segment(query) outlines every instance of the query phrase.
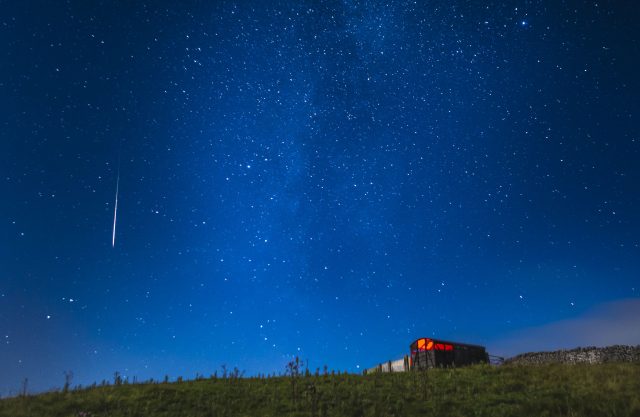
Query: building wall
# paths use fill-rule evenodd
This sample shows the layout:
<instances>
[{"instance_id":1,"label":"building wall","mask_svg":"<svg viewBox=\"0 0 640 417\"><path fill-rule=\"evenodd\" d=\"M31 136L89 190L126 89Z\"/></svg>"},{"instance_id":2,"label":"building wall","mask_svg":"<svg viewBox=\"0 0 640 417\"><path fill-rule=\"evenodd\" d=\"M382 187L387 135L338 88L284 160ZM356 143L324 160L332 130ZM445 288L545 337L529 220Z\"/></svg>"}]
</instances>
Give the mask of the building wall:
<instances>
[{"instance_id":1,"label":"building wall","mask_svg":"<svg viewBox=\"0 0 640 417\"><path fill-rule=\"evenodd\" d=\"M368 374L376 372L404 372L409 370L409 359L407 355L405 357L390 361L384 362L375 367L367 369L366 372Z\"/></svg>"}]
</instances>

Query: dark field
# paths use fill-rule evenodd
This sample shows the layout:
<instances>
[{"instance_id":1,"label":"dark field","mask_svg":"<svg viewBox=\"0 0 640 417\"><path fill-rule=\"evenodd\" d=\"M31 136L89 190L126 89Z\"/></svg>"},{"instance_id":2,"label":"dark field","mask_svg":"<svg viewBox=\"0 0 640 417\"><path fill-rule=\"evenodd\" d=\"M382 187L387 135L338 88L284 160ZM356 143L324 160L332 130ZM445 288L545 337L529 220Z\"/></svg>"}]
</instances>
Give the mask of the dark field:
<instances>
[{"instance_id":1,"label":"dark field","mask_svg":"<svg viewBox=\"0 0 640 417\"><path fill-rule=\"evenodd\" d=\"M31 416L234 416L508 416L640 416L640 364L505 366L500 367L480 366L457 369L438 369L423 373L404 373L368 375L308 375L267 378L215 378L181 382L107 385L24 397L7 398L0 401L0 416L14 417Z\"/></svg>"}]
</instances>

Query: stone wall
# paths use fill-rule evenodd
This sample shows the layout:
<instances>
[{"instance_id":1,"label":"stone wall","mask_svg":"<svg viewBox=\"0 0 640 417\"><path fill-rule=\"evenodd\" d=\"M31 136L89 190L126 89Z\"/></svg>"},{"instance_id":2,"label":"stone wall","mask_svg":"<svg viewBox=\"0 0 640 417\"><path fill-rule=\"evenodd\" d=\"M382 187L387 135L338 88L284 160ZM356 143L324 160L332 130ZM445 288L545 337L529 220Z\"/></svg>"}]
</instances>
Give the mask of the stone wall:
<instances>
[{"instance_id":1,"label":"stone wall","mask_svg":"<svg viewBox=\"0 0 640 417\"><path fill-rule=\"evenodd\" d=\"M640 346L615 345L601 348L595 347L590 347L578 348L570 350L561 350L549 352L534 352L521 354L505 360L504 364L529 365L555 363L591 363L589 364L612 362L640 362Z\"/></svg>"}]
</instances>

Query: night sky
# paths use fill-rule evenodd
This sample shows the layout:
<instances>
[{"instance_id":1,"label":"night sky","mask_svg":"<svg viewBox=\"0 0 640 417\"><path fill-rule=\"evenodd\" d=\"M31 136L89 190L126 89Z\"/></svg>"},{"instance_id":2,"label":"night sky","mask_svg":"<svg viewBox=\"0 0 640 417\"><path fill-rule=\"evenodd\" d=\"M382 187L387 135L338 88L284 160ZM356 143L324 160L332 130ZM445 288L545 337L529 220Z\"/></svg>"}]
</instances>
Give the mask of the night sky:
<instances>
[{"instance_id":1,"label":"night sky","mask_svg":"<svg viewBox=\"0 0 640 417\"><path fill-rule=\"evenodd\" d=\"M570 324L627 320L618 333L596 343L640 342L640 25L640 6L630 1L407 2L347 1L267 1L181 2L13 1L0 4L0 394L16 393L25 377L32 392L63 386L65 370L74 372L73 385L112 380L115 370L130 379L192 377L235 366L249 374L280 372L295 354L309 361L311 370L324 367L354 372L406 354L411 341L424 336L486 345L495 354L514 354L518 337L565 325L579 333L562 338L536 337L542 348L591 342L598 329ZM117 182L118 200L115 246L112 237Z\"/></svg>"}]
</instances>

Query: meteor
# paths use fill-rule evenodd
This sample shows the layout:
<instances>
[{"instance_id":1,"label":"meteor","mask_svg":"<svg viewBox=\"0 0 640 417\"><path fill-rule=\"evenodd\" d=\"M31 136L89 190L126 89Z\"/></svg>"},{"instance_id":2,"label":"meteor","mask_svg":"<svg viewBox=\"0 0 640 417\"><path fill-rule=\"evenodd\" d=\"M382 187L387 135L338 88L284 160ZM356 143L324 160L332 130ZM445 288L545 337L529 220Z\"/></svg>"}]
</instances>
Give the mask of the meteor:
<instances>
[{"instance_id":1,"label":"meteor","mask_svg":"<svg viewBox=\"0 0 640 417\"><path fill-rule=\"evenodd\" d=\"M120 171L120 167L118 167L117 181L116 186L115 201L114 216L113 220L112 241L112 247L115 247L116 222L117 216L118 201L119 181Z\"/></svg>"}]
</instances>

